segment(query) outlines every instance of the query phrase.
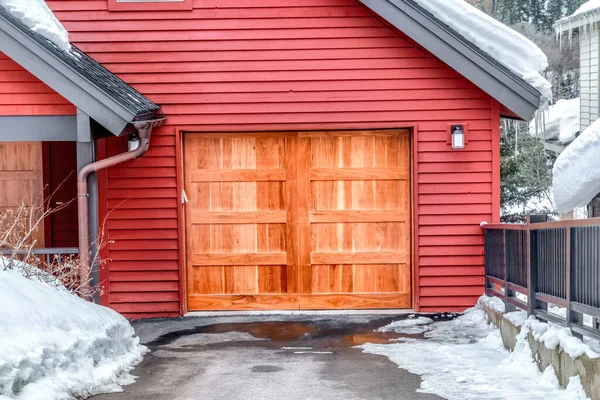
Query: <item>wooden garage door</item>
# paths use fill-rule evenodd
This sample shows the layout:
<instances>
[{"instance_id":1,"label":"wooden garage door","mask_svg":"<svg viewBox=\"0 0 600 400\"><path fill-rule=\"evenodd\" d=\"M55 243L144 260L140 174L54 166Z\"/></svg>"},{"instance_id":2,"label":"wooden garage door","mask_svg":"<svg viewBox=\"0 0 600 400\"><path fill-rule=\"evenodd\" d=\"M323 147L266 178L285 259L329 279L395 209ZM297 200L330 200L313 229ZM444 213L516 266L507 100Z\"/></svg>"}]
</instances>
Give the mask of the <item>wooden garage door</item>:
<instances>
[{"instance_id":1,"label":"wooden garage door","mask_svg":"<svg viewBox=\"0 0 600 400\"><path fill-rule=\"evenodd\" d=\"M334 132L239 134L185 134L185 186L189 201L186 207L188 282L188 306L190 310L273 309L410 308L410 139L408 131L377 131L373 132Z\"/></svg>"}]
</instances>

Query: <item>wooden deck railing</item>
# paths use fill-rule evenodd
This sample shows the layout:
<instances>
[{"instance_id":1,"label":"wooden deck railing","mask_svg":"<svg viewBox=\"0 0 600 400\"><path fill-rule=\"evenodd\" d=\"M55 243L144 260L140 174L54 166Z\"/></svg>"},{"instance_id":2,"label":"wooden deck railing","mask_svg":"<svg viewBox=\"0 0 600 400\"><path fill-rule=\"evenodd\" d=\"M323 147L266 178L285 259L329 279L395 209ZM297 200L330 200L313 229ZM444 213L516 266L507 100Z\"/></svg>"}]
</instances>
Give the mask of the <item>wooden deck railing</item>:
<instances>
[{"instance_id":1,"label":"wooden deck railing","mask_svg":"<svg viewBox=\"0 0 600 400\"><path fill-rule=\"evenodd\" d=\"M600 339L600 326L598 322L600 318L600 219L552 222L537 222L541 219L537 216L529 219L527 225L507 224L489 224L483 226L485 237L485 256L486 294L498 297L503 300L508 312L519 308L543 320L571 328L577 336L586 336ZM556 305L565 309L565 317L548 311L548 304ZM584 315L589 316L588 323L584 325Z\"/></svg>"}]
</instances>

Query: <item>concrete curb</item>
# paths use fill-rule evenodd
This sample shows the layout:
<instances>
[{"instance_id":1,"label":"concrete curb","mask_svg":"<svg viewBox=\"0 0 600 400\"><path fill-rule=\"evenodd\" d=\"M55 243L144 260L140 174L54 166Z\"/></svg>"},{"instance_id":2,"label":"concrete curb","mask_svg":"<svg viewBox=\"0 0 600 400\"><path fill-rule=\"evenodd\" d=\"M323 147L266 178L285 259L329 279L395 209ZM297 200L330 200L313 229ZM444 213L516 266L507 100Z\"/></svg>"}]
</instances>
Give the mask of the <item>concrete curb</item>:
<instances>
[{"instance_id":1,"label":"concrete curb","mask_svg":"<svg viewBox=\"0 0 600 400\"><path fill-rule=\"evenodd\" d=\"M590 359L586 354L574 360L559 346L554 349L548 349L545 344L535 339L530 332L528 338L532 353L540 371L544 371L551 364L554 368L561 386L566 387L569 383L569 378L575 376L579 375L583 386L588 396L593 400L600 400L600 359ZM508 350L513 351L516 344L516 336L521 332L521 327L515 325L508 320L504 318L504 313L496 311L484 304L479 303L488 315L491 322L500 329L501 335L504 345Z\"/></svg>"}]
</instances>

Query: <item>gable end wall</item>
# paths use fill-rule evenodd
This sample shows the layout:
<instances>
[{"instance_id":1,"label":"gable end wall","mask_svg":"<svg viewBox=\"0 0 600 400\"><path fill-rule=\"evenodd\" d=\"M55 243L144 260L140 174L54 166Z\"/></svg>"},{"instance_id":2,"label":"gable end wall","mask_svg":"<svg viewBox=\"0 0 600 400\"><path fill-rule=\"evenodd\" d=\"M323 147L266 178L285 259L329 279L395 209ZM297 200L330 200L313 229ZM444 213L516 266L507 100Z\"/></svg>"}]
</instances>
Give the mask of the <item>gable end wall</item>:
<instances>
[{"instance_id":1,"label":"gable end wall","mask_svg":"<svg viewBox=\"0 0 600 400\"><path fill-rule=\"evenodd\" d=\"M100 176L101 221L105 219L110 242L104 255L112 260L102 276L107 289L102 302L132 318L177 315L185 309L181 292L183 285L180 197L181 181L179 132L322 130L396 128L416 124L417 133L414 142L416 250L414 255L419 264L414 280L419 296L414 307L422 311L457 311L473 305L484 289L483 237L478 223L499 221L499 104L406 37L375 17L355 0L196 0L192 11L170 11L108 12L106 0L48 0L49 5L71 33L71 41L162 107L169 124L155 131L150 150L142 159L109 170ZM447 143L449 122L468 123L468 145L465 151L452 151ZM98 153L103 157L125 151L126 145L122 139L101 140ZM54 97L45 102L55 108L60 102ZM27 108L25 113L37 113L36 108ZM0 114L15 110L0 108ZM21 85L11 85L17 90L24 90Z\"/></svg>"}]
</instances>

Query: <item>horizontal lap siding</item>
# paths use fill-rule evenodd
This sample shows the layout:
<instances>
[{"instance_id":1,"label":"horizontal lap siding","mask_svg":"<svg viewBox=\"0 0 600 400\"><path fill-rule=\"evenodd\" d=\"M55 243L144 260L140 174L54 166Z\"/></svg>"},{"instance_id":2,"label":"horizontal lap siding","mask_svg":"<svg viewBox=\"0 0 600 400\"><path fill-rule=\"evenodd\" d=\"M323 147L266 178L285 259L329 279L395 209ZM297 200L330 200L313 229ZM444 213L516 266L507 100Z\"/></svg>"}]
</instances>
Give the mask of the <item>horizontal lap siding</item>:
<instances>
[{"instance_id":1,"label":"horizontal lap siding","mask_svg":"<svg viewBox=\"0 0 600 400\"><path fill-rule=\"evenodd\" d=\"M0 116L51 115L74 115L76 111L74 106L65 99L9 58L4 54L0 52Z\"/></svg>"},{"instance_id":2,"label":"horizontal lap siding","mask_svg":"<svg viewBox=\"0 0 600 400\"><path fill-rule=\"evenodd\" d=\"M420 310L459 310L471 305L483 290L483 248L479 222L492 219L495 197L492 158L498 110L487 95L383 21L374 17L355 0L195 0L193 11L108 12L106 1L47 1L70 32L74 43L164 108L169 126L159 131L160 147L154 141L150 154L124 168L111 169L106 184L111 209L127 198L132 199L108 216L111 258L109 296L111 306L129 315L144 316L161 315L179 310L176 293L182 285L178 282L177 209L175 128L197 131L262 131L394 128L418 122L416 171L418 243L416 258L419 263ZM469 142L466 151L451 151L447 143L447 123L460 121L469 123Z\"/></svg>"}]
</instances>

